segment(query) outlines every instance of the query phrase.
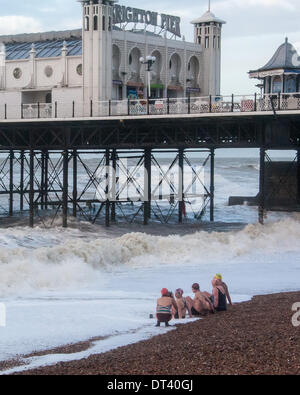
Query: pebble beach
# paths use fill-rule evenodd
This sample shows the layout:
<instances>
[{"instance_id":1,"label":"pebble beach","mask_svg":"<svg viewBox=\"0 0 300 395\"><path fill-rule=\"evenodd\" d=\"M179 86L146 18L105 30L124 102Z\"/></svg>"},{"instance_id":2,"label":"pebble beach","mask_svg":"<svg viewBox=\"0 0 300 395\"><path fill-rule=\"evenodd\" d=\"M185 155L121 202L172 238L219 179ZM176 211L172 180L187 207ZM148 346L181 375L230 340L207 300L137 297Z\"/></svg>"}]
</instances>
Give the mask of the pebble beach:
<instances>
[{"instance_id":1,"label":"pebble beach","mask_svg":"<svg viewBox=\"0 0 300 395\"><path fill-rule=\"evenodd\" d=\"M296 327L292 325L292 307L294 303L300 302L300 292L293 292L268 295L256 296L250 301L233 305L226 313L219 313L185 325L180 325L174 330L169 332L138 343L116 349L100 355L93 355L86 359L53 365L38 369L21 372L17 374L37 375L207 375L300 375L300 326ZM63 347L52 352L71 353L81 348L89 347L89 342ZM5 369L5 362L0 368ZM172 321L172 325L176 325L176 321Z\"/></svg>"}]
</instances>

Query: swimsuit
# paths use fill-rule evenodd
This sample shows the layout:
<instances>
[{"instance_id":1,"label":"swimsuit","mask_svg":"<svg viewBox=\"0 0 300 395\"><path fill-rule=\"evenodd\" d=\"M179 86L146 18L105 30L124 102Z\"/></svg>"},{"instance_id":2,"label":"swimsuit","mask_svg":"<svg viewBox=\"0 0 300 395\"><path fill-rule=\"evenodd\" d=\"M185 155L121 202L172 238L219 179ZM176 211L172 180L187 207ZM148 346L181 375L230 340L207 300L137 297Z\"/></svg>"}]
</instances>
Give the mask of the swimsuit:
<instances>
[{"instance_id":1,"label":"swimsuit","mask_svg":"<svg viewBox=\"0 0 300 395\"><path fill-rule=\"evenodd\" d=\"M198 311L193 308L195 307L192 307L191 310L193 316L200 316L201 315L199 311L198 313Z\"/></svg>"},{"instance_id":2,"label":"swimsuit","mask_svg":"<svg viewBox=\"0 0 300 395\"><path fill-rule=\"evenodd\" d=\"M157 313L160 314L171 314L171 306L162 306L158 305L157 309Z\"/></svg>"},{"instance_id":3,"label":"swimsuit","mask_svg":"<svg viewBox=\"0 0 300 395\"><path fill-rule=\"evenodd\" d=\"M172 307L171 305L167 306L163 306L159 305L157 307L157 318L158 322L168 322L172 319L171 308Z\"/></svg>"},{"instance_id":4,"label":"swimsuit","mask_svg":"<svg viewBox=\"0 0 300 395\"><path fill-rule=\"evenodd\" d=\"M218 307L215 308L217 312L223 311L227 311L227 305L226 294L223 294L217 287L218 291L218 297L219 301L218 303ZM212 301L214 305L214 296L212 296Z\"/></svg>"}]
</instances>

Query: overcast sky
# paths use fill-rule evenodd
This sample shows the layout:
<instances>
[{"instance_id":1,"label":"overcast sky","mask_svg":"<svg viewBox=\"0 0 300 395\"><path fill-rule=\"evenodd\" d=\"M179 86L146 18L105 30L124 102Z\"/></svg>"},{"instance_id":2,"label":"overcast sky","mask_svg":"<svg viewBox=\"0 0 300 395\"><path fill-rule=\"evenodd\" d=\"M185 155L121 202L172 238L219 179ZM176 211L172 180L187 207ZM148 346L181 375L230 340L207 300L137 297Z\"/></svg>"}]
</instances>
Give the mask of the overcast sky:
<instances>
[{"instance_id":1,"label":"overcast sky","mask_svg":"<svg viewBox=\"0 0 300 395\"><path fill-rule=\"evenodd\" d=\"M233 93L244 94L255 92L255 80L249 80L247 73L250 69L255 69L264 65L271 57L279 45L284 42L284 38L288 36L290 41L299 48L300 38L300 13L299 0L212 0L212 10L218 17L228 21L223 30L222 92L224 95ZM81 24L81 5L75 0L52 0L48 2L39 0L18 0L10 3L6 0L0 0L1 9L0 18L0 34L46 31L51 30L61 30L79 28ZM193 41L193 28L189 22L196 17L200 16L208 9L208 0L156 0L151 2L144 0L120 0L120 4L177 15L182 17L182 32L188 41Z\"/></svg>"}]
</instances>

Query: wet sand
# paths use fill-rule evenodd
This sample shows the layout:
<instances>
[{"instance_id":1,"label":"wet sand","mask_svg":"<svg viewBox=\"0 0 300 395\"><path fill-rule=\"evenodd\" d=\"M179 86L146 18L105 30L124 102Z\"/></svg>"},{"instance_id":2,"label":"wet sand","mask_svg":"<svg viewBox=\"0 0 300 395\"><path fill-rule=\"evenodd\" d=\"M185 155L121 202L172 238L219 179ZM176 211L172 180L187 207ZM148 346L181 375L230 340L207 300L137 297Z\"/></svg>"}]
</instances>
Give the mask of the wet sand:
<instances>
[{"instance_id":1,"label":"wet sand","mask_svg":"<svg viewBox=\"0 0 300 395\"><path fill-rule=\"evenodd\" d=\"M251 301L235 305L229 308L229 312L208 316L201 320L185 325L178 326L176 330L129 346L122 347L104 354L90 356L86 359L75 361L23 372L20 374L31 375L131 375L137 374L142 375L205 375L238 375L276 375L300 374L300 327L292 326L292 305L296 302L300 302L300 292L255 296ZM76 352L79 345L73 345L60 349L61 352ZM88 343L81 343L81 347L89 346Z\"/></svg>"}]
</instances>

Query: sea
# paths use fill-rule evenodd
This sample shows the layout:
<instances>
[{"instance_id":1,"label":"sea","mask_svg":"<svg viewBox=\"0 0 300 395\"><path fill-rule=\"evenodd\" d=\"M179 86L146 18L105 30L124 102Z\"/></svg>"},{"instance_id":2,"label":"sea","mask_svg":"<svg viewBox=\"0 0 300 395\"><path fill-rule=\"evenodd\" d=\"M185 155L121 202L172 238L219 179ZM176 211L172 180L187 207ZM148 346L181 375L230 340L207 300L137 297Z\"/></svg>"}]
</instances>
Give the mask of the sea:
<instances>
[{"instance_id":1,"label":"sea","mask_svg":"<svg viewBox=\"0 0 300 395\"><path fill-rule=\"evenodd\" d=\"M69 228L63 229L58 217L50 227L49 219L37 223L33 229L28 227L23 217L12 226L1 219L0 238L0 361L12 360L31 353L50 350L60 346L93 339L90 347L86 350L69 354L44 354L24 359L26 365L7 372L22 370L86 357L94 353L101 353L123 345L130 344L173 329L155 328L155 321L148 317L155 312L156 302L162 288L172 290L181 287L187 296L191 294L191 284L199 282L202 290L210 291L212 279L215 273L221 273L230 290L234 302L247 301L255 295L299 290L300 266L300 215L296 213L267 213L264 226L258 224L257 208L246 205L228 207L228 196L257 196L259 180L259 161L257 157L222 158L216 157L216 172L215 223L210 225L208 211L199 222L194 218L192 209L187 204L187 217L181 226L175 220L169 224L162 224L154 220L146 227L139 223L130 225L124 221L107 229L101 222L93 224L83 219L69 219Z\"/></svg>"}]
</instances>

